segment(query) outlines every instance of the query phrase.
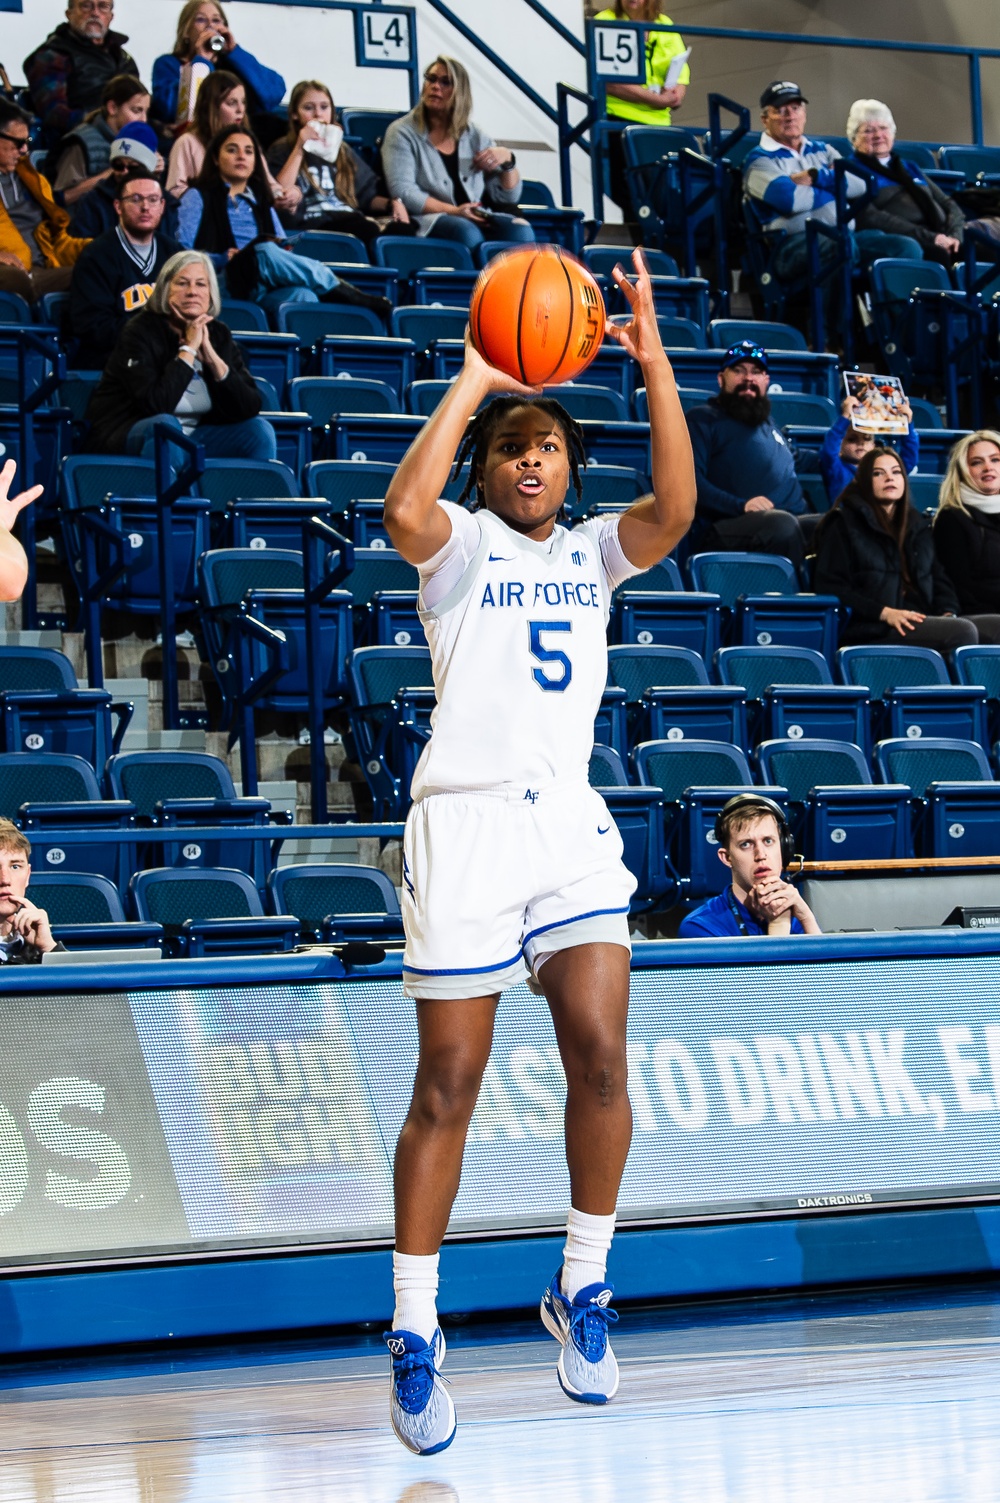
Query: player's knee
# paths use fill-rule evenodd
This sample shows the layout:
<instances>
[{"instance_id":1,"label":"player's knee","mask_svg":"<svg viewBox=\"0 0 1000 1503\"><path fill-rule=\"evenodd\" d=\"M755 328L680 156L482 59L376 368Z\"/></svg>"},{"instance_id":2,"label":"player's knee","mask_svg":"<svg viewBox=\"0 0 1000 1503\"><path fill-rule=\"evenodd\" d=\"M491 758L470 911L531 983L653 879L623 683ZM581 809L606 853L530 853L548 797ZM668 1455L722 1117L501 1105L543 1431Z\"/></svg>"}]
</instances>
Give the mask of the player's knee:
<instances>
[{"instance_id":1,"label":"player's knee","mask_svg":"<svg viewBox=\"0 0 1000 1503\"><path fill-rule=\"evenodd\" d=\"M464 1058L458 1057L436 1065L433 1070L420 1073L414 1092L413 1111L428 1127L447 1128L467 1123L475 1107L482 1076L482 1068Z\"/></svg>"},{"instance_id":2,"label":"player's knee","mask_svg":"<svg viewBox=\"0 0 1000 1503\"><path fill-rule=\"evenodd\" d=\"M627 1091L627 1063L625 1051L616 1040L606 1042L598 1040L577 1054L566 1066L568 1088L572 1091L588 1095L603 1105L614 1105Z\"/></svg>"}]
</instances>

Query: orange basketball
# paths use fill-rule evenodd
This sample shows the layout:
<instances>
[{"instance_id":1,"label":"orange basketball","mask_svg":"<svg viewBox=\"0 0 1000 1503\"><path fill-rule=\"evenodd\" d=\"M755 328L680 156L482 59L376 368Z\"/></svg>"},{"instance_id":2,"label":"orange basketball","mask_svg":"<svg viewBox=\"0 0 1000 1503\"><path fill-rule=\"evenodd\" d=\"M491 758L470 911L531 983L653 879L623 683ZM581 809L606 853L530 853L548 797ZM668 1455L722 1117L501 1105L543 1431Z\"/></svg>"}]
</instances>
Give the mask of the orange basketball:
<instances>
[{"instance_id":1,"label":"orange basketball","mask_svg":"<svg viewBox=\"0 0 1000 1503\"><path fill-rule=\"evenodd\" d=\"M527 385L548 385L574 379L585 370L599 350L605 332L605 308L600 289L588 269L561 247L548 245L519 248L492 258L474 285L470 308L471 337L477 350L492 365Z\"/></svg>"}]
</instances>

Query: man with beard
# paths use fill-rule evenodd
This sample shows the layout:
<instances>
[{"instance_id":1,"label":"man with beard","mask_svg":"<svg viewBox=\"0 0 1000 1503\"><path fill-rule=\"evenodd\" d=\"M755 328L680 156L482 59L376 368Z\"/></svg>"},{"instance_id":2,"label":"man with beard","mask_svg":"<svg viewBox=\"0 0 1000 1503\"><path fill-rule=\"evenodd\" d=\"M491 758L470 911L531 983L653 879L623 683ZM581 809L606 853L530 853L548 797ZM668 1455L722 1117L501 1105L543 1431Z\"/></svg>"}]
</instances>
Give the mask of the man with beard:
<instances>
[{"instance_id":1,"label":"man with beard","mask_svg":"<svg viewBox=\"0 0 1000 1503\"><path fill-rule=\"evenodd\" d=\"M798 518L807 508L795 471L793 457L781 433L770 421L768 358L763 347L744 340L726 350L718 376L719 396L687 412L697 478L696 547L704 550L757 551L787 556L800 571L805 557L804 537Z\"/></svg>"},{"instance_id":2,"label":"man with beard","mask_svg":"<svg viewBox=\"0 0 1000 1503\"><path fill-rule=\"evenodd\" d=\"M23 65L34 112L41 120L45 146L54 147L64 134L80 124L87 112L101 107L103 87L115 76L125 74L138 75L138 66L125 48L126 36L111 29L113 17L113 0L70 0L65 19L25 61Z\"/></svg>"}]
</instances>

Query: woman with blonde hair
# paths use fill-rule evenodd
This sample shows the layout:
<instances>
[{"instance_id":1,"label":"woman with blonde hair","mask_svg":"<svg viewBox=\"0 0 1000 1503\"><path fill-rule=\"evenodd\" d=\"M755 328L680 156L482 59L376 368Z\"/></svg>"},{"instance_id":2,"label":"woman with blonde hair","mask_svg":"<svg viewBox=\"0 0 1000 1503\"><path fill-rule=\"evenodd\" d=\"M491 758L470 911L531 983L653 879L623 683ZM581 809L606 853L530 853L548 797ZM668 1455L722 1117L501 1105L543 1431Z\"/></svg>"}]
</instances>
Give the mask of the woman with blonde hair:
<instances>
[{"instance_id":1,"label":"woman with blonde hair","mask_svg":"<svg viewBox=\"0 0 1000 1503\"><path fill-rule=\"evenodd\" d=\"M956 589L963 614L1000 613L1000 431L981 430L966 435L953 446L939 495L939 509L934 519L934 538L937 552Z\"/></svg>"},{"instance_id":2,"label":"woman with blonde hair","mask_svg":"<svg viewBox=\"0 0 1000 1503\"><path fill-rule=\"evenodd\" d=\"M289 102L287 135L272 145L266 155L269 168L286 194L295 192L298 202L292 211L286 200L278 204L279 216L286 228L297 230L325 230L352 234L362 239L369 248L380 234L417 233L401 200L390 201L381 190L375 173L343 140L343 130L337 121L332 92L319 80L303 80L294 85Z\"/></svg>"},{"instance_id":3,"label":"woman with blonde hair","mask_svg":"<svg viewBox=\"0 0 1000 1503\"><path fill-rule=\"evenodd\" d=\"M535 236L528 222L510 213L517 206L520 177L513 152L494 144L488 134L471 121L472 97L468 73L457 59L439 55L425 70L420 101L411 111L388 126L382 150L383 166L391 200L400 199L410 217L416 219L419 234L459 241L472 251L486 240L533 242Z\"/></svg>"},{"instance_id":4,"label":"woman with blonde hair","mask_svg":"<svg viewBox=\"0 0 1000 1503\"><path fill-rule=\"evenodd\" d=\"M152 76L153 102L152 112L156 119L171 127L175 126L182 67L197 59L212 68L221 67L239 76L247 90L247 108L251 115L275 110L284 97L285 83L280 74L266 67L236 42L222 7L213 0L186 0L179 16L173 51L155 59Z\"/></svg>"}]
</instances>

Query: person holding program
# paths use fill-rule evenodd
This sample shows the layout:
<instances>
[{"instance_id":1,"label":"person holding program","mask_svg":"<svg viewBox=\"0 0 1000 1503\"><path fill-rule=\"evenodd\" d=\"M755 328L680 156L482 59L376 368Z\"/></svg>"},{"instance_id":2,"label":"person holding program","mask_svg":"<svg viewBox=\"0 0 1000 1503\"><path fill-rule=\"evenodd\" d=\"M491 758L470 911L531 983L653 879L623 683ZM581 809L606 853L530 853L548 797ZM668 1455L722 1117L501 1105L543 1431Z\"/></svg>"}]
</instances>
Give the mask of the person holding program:
<instances>
[{"instance_id":1,"label":"person holding program","mask_svg":"<svg viewBox=\"0 0 1000 1503\"><path fill-rule=\"evenodd\" d=\"M858 430L852 426L852 419L860 405L856 397L846 396L841 406L841 416L828 431L819 453L819 466L831 504L854 479L860 459L883 440L883 436ZM899 456L904 468L908 474L916 469L919 461L919 439L909 402L905 400L896 411L907 420L908 432L897 439Z\"/></svg>"},{"instance_id":2,"label":"person holding program","mask_svg":"<svg viewBox=\"0 0 1000 1503\"><path fill-rule=\"evenodd\" d=\"M400 1441L417 1454L432 1454L452 1442L456 1411L440 1374L446 1347L436 1312L439 1249L459 1183L466 1135L487 1061L500 993L527 975L548 1004L567 1080L566 1145L571 1197L563 1262L542 1298L541 1319L562 1346L557 1375L566 1395L583 1403L605 1404L618 1390L618 1368L607 1338L612 1291L604 1275L632 1122L626 1086L626 1024L629 995L629 901L636 882L622 862L622 843L604 801L587 781L594 722L607 674L606 624L612 590L661 560L688 530L694 513L695 481L691 450L673 373L661 343L649 276L637 251L635 282L614 269L633 316L609 332L641 366L649 401L653 492L623 513L590 521L568 533L556 520L586 461L580 428L559 404L484 363L467 336L463 370L406 454L387 490L384 521L393 544L420 572L419 603L431 652L436 694L432 736L415 771L403 858L404 991L416 1001L419 1053L413 1094L395 1156L395 1317L386 1338L391 1357L391 1422ZM439 500L453 466L458 474L468 458L473 509Z\"/></svg>"}]
</instances>

